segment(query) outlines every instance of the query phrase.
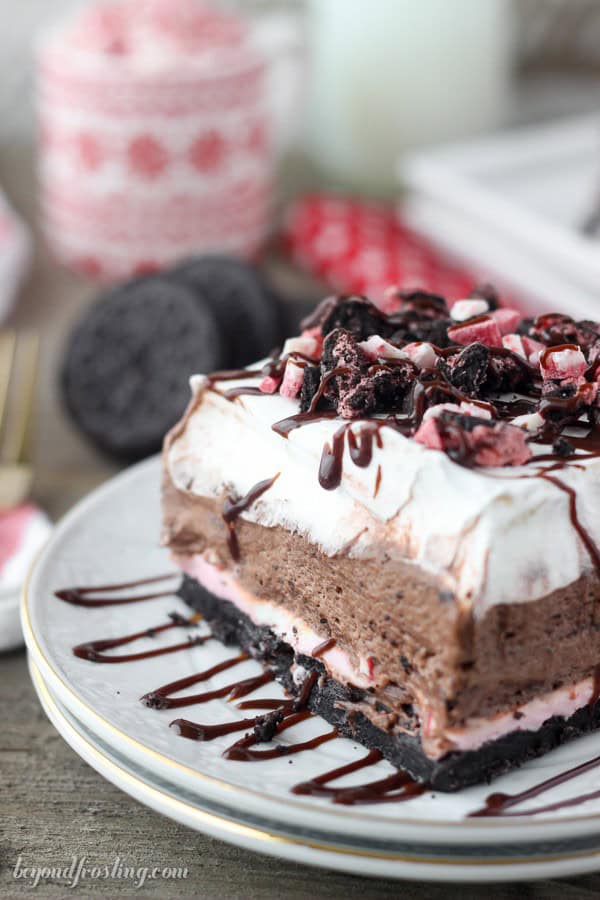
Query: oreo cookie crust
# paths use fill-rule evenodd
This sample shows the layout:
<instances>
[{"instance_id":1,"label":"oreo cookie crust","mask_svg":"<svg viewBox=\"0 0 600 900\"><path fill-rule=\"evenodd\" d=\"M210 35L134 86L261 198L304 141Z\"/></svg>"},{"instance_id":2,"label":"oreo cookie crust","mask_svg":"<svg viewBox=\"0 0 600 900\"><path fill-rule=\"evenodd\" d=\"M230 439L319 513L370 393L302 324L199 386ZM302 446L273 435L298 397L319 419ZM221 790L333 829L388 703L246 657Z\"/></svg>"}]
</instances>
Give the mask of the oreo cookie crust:
<instances>
[{"instance_id":1,"label":"oreo cookie crust","mask_svg":"<svg viewBox=\"0 0 600 900\"><path fill-rule=\"evenodd\" d=\"M189 376L191 372L210 371L223 365L222 342L218 327L209 307L199 303L190 289L160 277L139 278L112 289L100 297L74 328L68 341L61 374L62 395L68 412L81 431L99 448L110 455L129 462L159 451L165 433L181 415L189 399Z\"/></svg>"}]
</instances>

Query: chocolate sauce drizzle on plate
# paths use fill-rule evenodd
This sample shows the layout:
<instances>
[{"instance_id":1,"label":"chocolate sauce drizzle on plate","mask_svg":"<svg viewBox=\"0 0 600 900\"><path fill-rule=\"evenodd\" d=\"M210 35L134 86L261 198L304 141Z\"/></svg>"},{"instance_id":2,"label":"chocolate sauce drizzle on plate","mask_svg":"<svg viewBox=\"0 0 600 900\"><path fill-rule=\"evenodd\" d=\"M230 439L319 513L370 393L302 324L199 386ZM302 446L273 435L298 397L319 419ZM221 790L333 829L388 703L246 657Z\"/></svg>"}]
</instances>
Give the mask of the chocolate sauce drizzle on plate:
<instances>
[{"instance_id":1,"label":"chocolate sauce drizzle on plate","mask_svg":"<svg viewBox=\"0 0 600 900\"><path fill-rule=\"evenodd\" d=\"M469 817L509 817L516 817L544 813L584 803L588 800L600 797L600 790L590 792L535 808L531 810L513 810L514 806L536 797L587 772L600 766L600 755L563 772L517 794L512 795L498 792L488 796L484 807L469 814Z\"/></svg>"},{"instance_id":2,"label":"chocolate sauce drizzle on plate","mask_svg":"<svg viewBox=\"0 0 600 900\"><path fill-rule=\"evenodd\" d=\"M247 657L242 655L216 665L200 673L176 681L144 695L141 699L146 706L157 709L173 709L203 703L214 699L227 697L228 701L243 697L265 684L272 682L275 678L268 670L258 675L237 681L212 690L177 698L169 696L199 682L204 681L216 674L239 663Z\"/></svg>"},{"instance_id":3,"label":"chocolate sauce drizzle on plate","mask_svg":"<svg viewBox=\"0 0 600 900\"><path fill-rule=\"evenodd\" d=\"M271 740L295 725L316 717L308 707L312 690L319 676L317 670L311 670L305 678L297 696L280 698L253 698L236 703L236 709L266 711L273 719L268 734L261 730L262 714L212 725L179 718L169 724L183 738L205 742L242 731L247 733L224 750L223 757L240 762L261 762L315 749L339 736L335 728L310 738L262 749L255 749L257 744ZM406 772L399 770L373 781L345 787L332 786L332 782L381 762L383 757L379 750L371 750L362 758L334 768L296 785L291 789L293 794L329 798L333 803L345 805L369 804L407 801L426 792L429 786L415 782ZM139 700L153 710L173 709L207 702L220 697L232 702L275 680L274 674L266 668L259 675L241 678L209 691L178 697L174 695L248 660L248 655L241 653L201 671L147 692ZM187 641L130 654L113 654L105 652L145 638L151 638L170 629L197 627L202 617L197 613L188 618L172 612L168 622L120 637L89 641L75 646L72 651L78 658L98 664L135 662L196 647L214 639L212 633L190 636ZM526 811L514 810L515 806L599 766L599 756L515 795L496 793L489 796L484 807L471 813L471 817L534 815L580 804L600 796L600 789ZM64 602L73 603L72 592L85 599L91 593L123 593L154 582L161 582L174 575L165 575L117 584L58 590L54 595ZM154 599L158 596L168 596L172 592L150 592L141 597L131 593L116 600L104 596L93 602L77 602L83 606L100 606ZM335 638L327 638L314 648L312 656L319 659L336 646ZM590 705L594 705L600 695L600 665L595 670Z\"/></svg>"},{"instance_id":4,"label":"chocolate sauce drizzle on plate","mask_svg":"<svg viewBox=\"0 0 600 900\"><path fill-rule=\"evenodd\" d=\"M334 803L346 805L366 804L386 802L402 802L422 794L428 790L427 786L415 782L404 772L400 770L379 780L347 787L332 787L330 783L347 775L376 764L383 759L381 752L375 749L362 758L331 770L305 782L299 783L292 788L292 794L327 797Z\"/></svg>"},{"instance_id":5,"label":"chocolate sauce drizzle on plate","mask_svg":"<svg viewBox=\"0 0 600 900\"><path fill-rule=\"evenodd\" d=\"M114 655L105 653L105 651L126 645L143 638L153 638L158 634L173 628L186 628L196 625L200 619L199 615L187 619L173 612L169 617L171 621L165 624L148 628L138 632L118 638L94 640L77 645L73 649L73 654L79 658L98 663L122 663L146 659L171 653L203 644L212 636L207 635L190 637L187 641L138 653Z\"/></svg>"},{"instance_id":6,"label":"chocolate sauce drizzle on plate","mask_svg":"<svg viewBox=\"0 0 600 900\"><path fill-rule=\"evenodd\" d=\"M186 719L175 719L169 724L181 737L204 742L241 731L250 732L223 751L225 759L246 762L266 761L314 749L338 737L337 729L332 729L312 737L263 749L256 749L256 744L263 742L266 736L255 733L262 717L260 712L255 716L212 725L193 722ZM406 799L424 792L427 788L412 781L406 773L398 772L368 784L347 788L328 788L329 782L380 761L382 757L378 751L371 751L366 757L353 763L333 769L292 789L296 793L331 797L333 802L348 804L387 802ZM209 691L178 697L174 695L249 660L244 652L201 671L143 694L140 701L150 708L158 710L172 709L204 703L217 698L225 698L230 702L239 700L264 685L274 681L274 674L267 669L257 676L245 677ZM128 654L110 654L105 652L153 636L173 628L196 626L201 618L198 614L188 619L173 613L169 622L121 637L86 642L73 648L73 653L80 658L96 663L122 663L142 660L200 645L214 638L211 634L198 635L183 642L152 650ZM273 725L271 738L278 736L294 726L316 716L307 708L311 693L319 674L313 670L307 675L297 696L285 698L259 698L244 700L236 704L237 709L265 711L277 717ZM96 588L81 588L84 597L91 591L122 592L156 580L161 581L164 576ZM316 658L322 657L337 645L334 638L327 638L314 648L312 655ZM56 591L56 598L72 603L67 590ZM130 596L120 598L119 602L136 602L142 598ZM154 593L146 595L144 599L153 599Z\"/></svg>"},{"instance_id":7,"label":"chocolate sauce drizzle on plate","mask_svg":"<svg viewBox=\"0 0 600 900\"><path fill-rule=\"evenodd\" d=\"M179 573L172 573L129 582L100 586L75 587L62 589L55 592L56 597L73 605L87 607L101 607L119 605L140 602L167 596L173 596L173 591L162 591L143 594L129 594L124 597L93 596L99 593L103 595L122 592L152 584L180 578Z\"/></svg>"}]
</instances>

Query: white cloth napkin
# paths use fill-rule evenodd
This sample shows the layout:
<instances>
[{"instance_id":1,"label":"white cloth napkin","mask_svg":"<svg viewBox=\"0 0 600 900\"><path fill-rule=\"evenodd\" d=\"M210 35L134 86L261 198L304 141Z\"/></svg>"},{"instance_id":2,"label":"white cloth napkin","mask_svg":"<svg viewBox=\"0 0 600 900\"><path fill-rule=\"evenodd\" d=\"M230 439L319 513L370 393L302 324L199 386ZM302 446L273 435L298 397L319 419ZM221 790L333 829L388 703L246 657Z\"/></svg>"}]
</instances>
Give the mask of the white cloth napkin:
<instances>
[{"instance_id":1,"label":"white cloth napkin","mask_svg":"<svg viewBox=\"0 0 600 900\"><path fill-rule=\"evenodd\" d=\"M30 567L37 554L50 535L52 526L46 514L36 506L29 502L13 509L0 511L0 652L19 646L23 642L19 619L19 602L22 589Z\"/></svg>"},{"instance_id":2,"label":"white cloth napkin","mask_svg":"<svg viewBox=\"0 0 600 900\"><path fill-rule=\"evenodd\" d=\"M12 309L19 290L29 269L32 253L32 241L30 231L13 209L0 188L0 322L6 318Z\"/></svg>"}]
</instances>

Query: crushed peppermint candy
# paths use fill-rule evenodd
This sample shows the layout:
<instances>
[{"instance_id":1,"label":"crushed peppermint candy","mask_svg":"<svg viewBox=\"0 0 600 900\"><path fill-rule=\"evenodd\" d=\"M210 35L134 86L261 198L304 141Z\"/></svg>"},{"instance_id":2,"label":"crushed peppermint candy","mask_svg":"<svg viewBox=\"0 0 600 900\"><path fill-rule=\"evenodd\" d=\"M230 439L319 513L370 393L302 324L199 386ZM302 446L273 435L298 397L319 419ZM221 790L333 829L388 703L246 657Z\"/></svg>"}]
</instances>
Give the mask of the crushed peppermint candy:
<instances>
[{"instance_id":1,"label":"crushed peppermint candy","mask_svg":"<svg viewBox=\"0 0 600 900\"><path fill-rule=\"evenodd\" d=\"M359 346L370 360L374 360L381 358L390 360L393 359L406 359L407 355L406 350L398 348L378 335L373 335L366 340L359 343Z\"/></svg>"},{"instance_id":2,"label":"crushed peppermint candy","mask_svg":"<svg viewBox=\"0 0 600 900\"><path fill-rule=\"evenodd\" d=\"M545 348L539 358L541 372L544 380L550 379L555 380L576 382L579 378L583 376L587 368L587 363L584 355L579 347L571 344L565 344L557 346Z\"/></svg>"},{"instance_id":3,"label":"crushed peppermint candy","mask_svg":"<svg viewBox=\"0 0 600 900\"><path fill-rule=\"evenodd\" d=\"M286 365L284 374L280 389L281 396L292 399L297 398L300 394L302 388L304 377L304 367L299 365L292 359L288 359Z\"/></svg>"},{"instance_id":4,"label":"crushed peppermint candy","mask_svg":"<svg viewBox=\"0 0 600 900\"><path fill-rule=\"evenodd\" d=\"M532 451L526 441L525 433L520 429L508 424L445 410L438 416L432 417L422 423L414 436L415 441L431 449L442 450L457 461L470 463L474 465L499 467L523 465L531 459Z\"/></svg>"},{"instance_id":5,"label":"crushed peppermint candy","mask_svg":"<svg viewBox=\"0 0 600 900\"><path fill-rule=\"evenodd\" d=\"M496 322L502 335L510 334L518 325L521 320L521 314L516 310L509 308L500 308L489 313Z\"/></svg>"},{"instance_id":6,"label":"crushed peppermint candy","mask_svg":"<svg viewBox=\"0 0 600 900\"><path fill-rule=\"evenodd\" d=\"M439 416L444 412L455 412L464 415L468 415L481 418L492 419L492 412L488 407L467 401L463 401L459 404L453 403L444 403L433 406L427 409L423 417L423 423L430 418Z\"/></svg>"},{"instance_id":7,"label":"crushed peppermint candy","mask_svg":"<svg viewBox=\"0 0 600 900\"><path fill-rule=\"evenodd\" d=\"M448 336L451 342L465 346L473 342L479 342L490 347L498 347L502 346L502 336L500 328L495 319L490 315L485 315L478 318L467 321L458 325L455 325L448 329Z\"/></svg>"},{"instance_id":8,"label":"crushed peppermint candy","mask_svg":"<svg viewBox=\"0 0 600 900\"><path fill-rule=\"evenodd\" d=\"M467 299L465 300L459 300L455 302L450 310L450 315L453 320L457 322L461 322L487 314L489 311L489 305L487 301L483 299Z\"/></svg>"},{"instance_id":9,"label":"crushed peppermint candy","mask_svg":"<svg viewBox=\"0 0 600 900\"><path fill-rule=\"evenodd\" d=\"M413 342L403 347L402 350L415 365L420 369L434 368L439 358L432 344L428 342Z\"/></svg>"}]
</instances>

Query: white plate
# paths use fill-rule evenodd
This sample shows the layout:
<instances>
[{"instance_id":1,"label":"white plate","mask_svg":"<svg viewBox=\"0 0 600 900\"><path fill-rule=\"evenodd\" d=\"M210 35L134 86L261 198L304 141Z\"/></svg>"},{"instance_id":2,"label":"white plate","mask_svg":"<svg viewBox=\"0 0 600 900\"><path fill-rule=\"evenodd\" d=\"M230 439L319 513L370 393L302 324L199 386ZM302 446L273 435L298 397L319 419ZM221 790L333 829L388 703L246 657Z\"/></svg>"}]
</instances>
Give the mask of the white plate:
<instances>
[{"instance_id":1,"label":"white plate","mask_svg":"<svg viewBox=\"0 0 600 900\"><path fill-rule=\"evenodd\" d=\"M600 799L545 815L508 819L467 819L467 813L482 806L490 788L477 786L453 795L427 794L403 803L348 807L337 807L324 798L298 797L290 793L291 786L366 753L347 739L337 739L310 751L264 763L229 762L220 755L236 735L201 744L181 738L167 724L178 715L208 724L229 721L241 714L223 699L175 712L149 710L138 701L142 694L168 682L195 673L236 652L214 641L174 654L123 664L97 664L74 657L71 647L86 640L122 636L164 623L170 611L189 612L175 595L138 604L90 609L65 604L52 596L55 590L71 586L125 582L171 570L166 550L159 548L160 513L159 504L160 463L156 458L132 468L94 492L62 521L34 567L23 602L23 625L29 651L49 689L66 710L118 756L198 798L203 804L223 804L241 819L258 813L275 828L328 837L353 852L405 854L407 846L455 855L484 853L499 858L590 853L600 847ZM515 793L600 753L599 733L572 743L494 782L494 790ZM543 795L544 804L596 789L597 770ZM150 638L142 638L128 649L136 652L176 642L176 630ZM307 729L313 734L330 728L318 718L281 735L283 742ZM364 782L375 776L364 771L348 777L348 783ZM228 683L227 672L206 683L207 688ZM259 672L257 662L242 663L248 674ZM265 697L280 689L270 685L260 689ZM379 772L391 771L386 762L378 764Z\"/></svg>"},{"instance_id":2,"label":"white plate","mask_svg":"<svg viewBox=\"0 0 600 900\"><path fill-rule=\"evenodd\" d=\"M302 863L369 876L418 879L434 881L486 882L548 878L592 872L597 868L600 850L591 848L578 852L554 848L549 852L544 846L531 848L531 859L523 856L499 859L495 848L448 848L444 857L444 848L409 845L402 851L365 850L332 843L330 838L300 831L282 831L276 823L254 815L243 817L223 805L200 802L196 795L158 777L155 772L137 766L106 744L63 706L44 682L39 671L30 658L30 670L33 683L44 710L61 735L80 756L108 780L142 803L184 825L246 848Z\"/></svg>"}]
</instances>

